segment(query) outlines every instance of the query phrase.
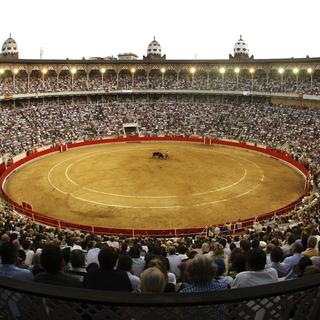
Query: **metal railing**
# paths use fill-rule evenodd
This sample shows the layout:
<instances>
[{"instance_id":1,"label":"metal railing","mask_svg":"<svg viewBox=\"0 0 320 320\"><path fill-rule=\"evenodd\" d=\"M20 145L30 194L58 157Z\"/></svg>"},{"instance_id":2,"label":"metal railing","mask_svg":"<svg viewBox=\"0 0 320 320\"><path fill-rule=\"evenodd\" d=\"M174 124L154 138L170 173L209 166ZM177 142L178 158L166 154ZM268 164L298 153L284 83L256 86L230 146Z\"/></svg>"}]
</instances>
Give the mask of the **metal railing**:
<instances>
[{"instance_id":1,"label":"metal railing","mask_svg":"<svg viewBox=\"0 0 320 320\"><path fill-rule=\"evenodd\" d=\"M39 283L21 281L0 277L0 319L25 319L40 320L83 319L87 320L96 319L129 319L133 320L156 319L178 320L183 319L219 319L290 320L317 320L320 316L320 275L311 275L304 278L273 284L253 287L219 291L208 293L196 293L184 294L180 293L152 294L108 292L84 289L53 286Z\"/></svg>"}]
</instances>

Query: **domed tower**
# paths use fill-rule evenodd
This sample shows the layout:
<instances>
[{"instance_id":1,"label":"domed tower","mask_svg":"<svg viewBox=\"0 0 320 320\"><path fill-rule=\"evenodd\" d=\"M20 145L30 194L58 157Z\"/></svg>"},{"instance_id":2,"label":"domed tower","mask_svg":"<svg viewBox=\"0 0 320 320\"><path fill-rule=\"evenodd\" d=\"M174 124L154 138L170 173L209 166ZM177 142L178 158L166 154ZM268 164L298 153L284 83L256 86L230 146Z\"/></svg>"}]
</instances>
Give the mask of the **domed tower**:
<instances>
[{"instance_id":1,"label":"domed tower","mask_svg":"<svg viewBox=\"0 0 320 320\"><path fill-rule=\"evenodd\" d=\"M19 54L17 44L15 40L11 37L11 33L9 37L3 44L2 49L2 57L5 58L10 58L10 59L14 58L18 58Z\"/></svg>"},{"instance_id":2,"label":"domed tower","mask_svg":"<svg viewBox=\"0 0 320 320\"><path fill-rule=\"evenodd\" d=\"M148 46L147 52L147 56L143 56L143 59L152 60L164 60L166 59L166 55L162 55L161 45L160 45L158 41L155 40L155 36L153 40Z\"/></svg>"},{"instance_id":3,"label":"domed tower","mask_svg":"<svg viewBox=\"0 0 320 320\"><path fill-rule=\"evenodd\" d=\"M249 51L247 43L243 40L241 35L240 34L240 39L235 43L234 48L234 55L229 55L229 59L253 59L253 56L249 57Z\"/></svg>"}]
</instances>

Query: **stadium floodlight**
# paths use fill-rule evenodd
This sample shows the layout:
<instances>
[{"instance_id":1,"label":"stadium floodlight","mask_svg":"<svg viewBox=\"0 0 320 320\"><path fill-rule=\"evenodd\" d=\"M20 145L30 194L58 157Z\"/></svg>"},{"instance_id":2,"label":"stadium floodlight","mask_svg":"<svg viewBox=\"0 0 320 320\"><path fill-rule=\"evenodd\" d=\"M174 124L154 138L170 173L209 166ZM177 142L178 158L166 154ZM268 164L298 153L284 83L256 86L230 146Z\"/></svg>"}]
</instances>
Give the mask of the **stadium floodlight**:
<instances>
[{"instance_id":1,"label":"stadium floodlight","mask_svg":"<svg viewBox=\"0 0 320 320\"><path fill-rule=\"evenodd\" d=\"M195 74L196 70L196 68L194 67L192 67L190 68L190 72L193 76Z\"/></svg>"},{"instance_id":2,"label":"stadium floodlight","mask_svg":"<svg viewBox=\"0 0 320 320\"><path fill-rule=\"evenodd\" d=\"M45 86L45 73L46 75L48 71L47 68L43 68L41 71L42 75L42 79L43 89Z\"/></svg>"},{"instance_id":3,"label":"stadium floodlight","mask_svg":"<svg viewBox=\"0 0 320 320\"><path fill-rule=\"evenodd\" d=\"M13 68L12 78L13 76L13 88L15 91L16 83L15 76L18 74L19 70L20 69L15 68L14 70Z\"/></svg>"},{"instance_id":4,"label":"stadium floodlight","mask_svg":"<svg viewBox=\"0 0 320 320\"><path fill-rule=\"evenodd\" d=\"M162 88L164 85L164 75L166 71L166 70L163 66L160 70L160 71L162 75Z\"/></svg>"},{"instance_id":5,"label":"stadium floodlight","mask_svg":"<svg viewBox=\"0 0 320 320\"><path fill-rule=\"evenodd\" d=\"M190 70L191 75L192 73L192 87L194 84L194 75L196 71L196 68L195 67L191 67Z\"/></svg>"},{"instance_id":6,"label":"stadium floodlight","mask_svg":"<svg viewBox=\"0 0 320 320\"><path fill-rule=\"evenodd\" d=\"M239 78L240 68L238 67L237 66L234 70L234 71L236 74L236 87L238 90L239 82Z\"/></svg>"},{"instance_id":7,"label":"stadium floodlight","mask_svg":"<svg viewBox=\"0 0 320 320\"><path fill-rule=\"evenodd\" d=\"M70 71L71 73L71 89L73 92L74 84L74 75L76 74L77 70L74 66L73 69L72 67Z\"/></svg>"},{"instance_id":8,"label":"stadium floodlight","mask_svg":"<svg viewBox=\"0 0 320 320\"><path fill-rule=\"evenodd\" d=\"M223 67L222 66L219 70L220 73L222 78L222 90L224 90L224 74L226 71L227 70Z\"/></svg>"},{"instance_id":9,"label":"stadium floodlight","mask_svg":"<svg viewBox=\"0 0 320 320\"><path fill-rule=\"evenodd\" d=\"M133 66L130 70L130 71L132 75L132 89L134 86L134 77L136 70L135 66L134 68Z\"/></svg>"},{"instance_id":10,"label":"stadium floodlight","mask_svg":"<svg viewBox=\"0 0 320 320\"><path fill-rule=\"evenodd\" d=\"M278 70L278 71L281 76L281 92L283 89L283 78L284 68L280 67Z\"/></svg>"},{"instance_id":11,"label":"stadium floodlight","mask_svg":"<svg viewBox=\"0 0 320 320\"><path fill-rule=\"evenodd\" d=\"M100 70L101 74L101 83L103 86L104 74L106 72L106 68L104 67L103 66Z\"/></svg>"},{"instance_id":12,"label":"stadium floodlight","mask_svg":"<svg viewBox=\"0 0 320 320\"><path fill-rule=\"evenodd\" d=\"M293 72L296 76L296 91L298 89L299 81L298 77L299 69L300 68L294 67L293 70Z\"/></svg>"},{"instance_id":13,"label":"stadium floodlight","mask_svg":"<svg viewBox=\"0 0 320 320\"><path fill-rule=\"evenodd\" d=\"M313 70L310 66L307 70L307 71L310 76L310 85L312 91L313 88Z\"/></svg>"},{"instance_id":14,"label":"stadium floodlight","mask_svg":"<svg viewBox=\"0 0 320 320\"><path fill-rule=\"evenodd\" d=\"M251 75L251 91L253 91L254 87L253 89L254 85L254 81L253 77L254 79L255 68L251 67L249 70L249 71ZM253 99L253 96L252 97Z\"/></svg>"}]
</instances>

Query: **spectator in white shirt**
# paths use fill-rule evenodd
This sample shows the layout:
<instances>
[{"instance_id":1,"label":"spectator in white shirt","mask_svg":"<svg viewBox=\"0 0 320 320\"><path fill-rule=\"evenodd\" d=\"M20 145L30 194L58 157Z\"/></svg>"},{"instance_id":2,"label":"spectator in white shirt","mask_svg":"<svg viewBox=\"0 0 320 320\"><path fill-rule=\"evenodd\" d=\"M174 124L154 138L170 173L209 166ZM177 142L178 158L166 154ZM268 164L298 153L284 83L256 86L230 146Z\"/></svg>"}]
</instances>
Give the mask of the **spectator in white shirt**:
<instances>
[{"instance_id":1,"label":"spectator in white shirt","mask_svg":"<svg viewBox=\"0 0 320 320\"><path fill-rule=\"evenodd\" d=\"M121 270L126 271L132 286L132 292L140 292L140 278L132 273L132 267L133 263L132 258L128 255L120 255L118 259L117 266L117 268Z\"/></svg>"},{"instance_id":2,"label":"spectator in white shirt","mask_svg":"<svg viewBox=\"0 0 320 320\"><path fill-rule=\"evenodd\" d=\"M241 272L237 274L232 285L232 288L250 287L253 286L266 284L273 283L278 281L278 277L276 269L271 268L266 268L266 253L262 249L258 248L250 250L247 254L247 261L248 271Z\"/></svg>"}]
</instances>

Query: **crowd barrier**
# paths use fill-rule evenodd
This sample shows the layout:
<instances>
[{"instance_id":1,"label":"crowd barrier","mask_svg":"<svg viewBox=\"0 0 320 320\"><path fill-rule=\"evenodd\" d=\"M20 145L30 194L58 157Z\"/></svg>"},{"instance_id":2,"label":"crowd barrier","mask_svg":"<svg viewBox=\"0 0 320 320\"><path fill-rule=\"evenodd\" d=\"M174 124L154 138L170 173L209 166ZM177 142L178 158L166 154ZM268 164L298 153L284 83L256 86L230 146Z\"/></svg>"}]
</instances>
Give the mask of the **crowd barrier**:
<instances>
[{"instance_id":1,"label":"crowd barrier","mask_svg":"<svg viewBox=\"0 0 320 320\"><path fill-rule=\"evenodd\" d=\"M113 228L101 226L87 225L74 223L46 216L40 213L35 212L15 202L5 193L4 188L5 179L15 170L26 163L35 159L61 150L61 146L55 146L50 148L37 152L31 154L13 163L7 168L0 166L0 172L1 176L0 180L1 192L2 197L7 204L11 205L13 209L26 216L36 222L50 226L66 229L74 229L101 234L132 236L177 236L199 234L207 233L208 226L201 226L194 228L166 229L148 229ZM200 143L210 145L220 145L240 148L265 154L266 155L281 160L294 167L306 177L308 176L308 171L302 163L296 161L289 155L281 151L277 151L269 148L265 148L247 144L243 142L238 142L223 140L218 140L209 138L189 137L177 137L166 136L162 137L140 137L112 138L90 141L84 141L67 144L69 149L92 145L110 143L118 143L152 141L162 141ZM261 222L271 219L275 216L284 214L294 209L300 202L304 194L295 201L279 209L266 213L264 213L252 218L239 221L231 221L231 231L242 231L239 229L249 228L253 226L255 222ZM308 182L306 185L306 193L308 190ZM222 224L212 226L222 227Z\"/></svg>"},{"instance_id":2,"label":"crowd barrier","mask_svg":"<svg viewBox=\"0 0 320 320\"><path fill-rule=\"evenodd\" d=\"M37 283L20 281L0 276L0 319L15 319L50 320L71 319L75 320L114 319L148 320L153 319L180 320L214 319L225 320L318 320L320 312L320 279L318 275L311 275L298 279L279 283L253 287L212 292L183 294L179 293L148 294L138 293L108 292L85 289L53 286Z\"/></svg>"}]
</instances>

